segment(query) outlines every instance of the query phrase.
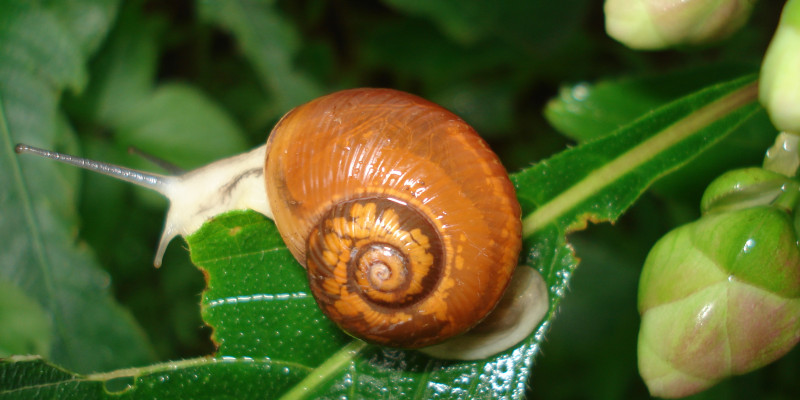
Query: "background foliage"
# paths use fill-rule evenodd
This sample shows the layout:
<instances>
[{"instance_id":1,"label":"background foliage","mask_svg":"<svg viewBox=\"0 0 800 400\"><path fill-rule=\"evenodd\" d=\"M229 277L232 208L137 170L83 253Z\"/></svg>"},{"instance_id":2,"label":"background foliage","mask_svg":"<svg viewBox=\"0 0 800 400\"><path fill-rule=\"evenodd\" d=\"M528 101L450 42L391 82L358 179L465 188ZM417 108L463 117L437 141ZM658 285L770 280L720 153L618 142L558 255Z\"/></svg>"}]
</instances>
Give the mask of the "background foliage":
<instances>
[{"instance_id":1,"label":"background foliage","mask_svg":"<svg viewBox=\"0 0 800 400\"><path fill-rule=\"evenodd\" d=\"M56 137L33 137L34 142L53 143L57 149L150 170L154 167L126 151L131 145L188 169L262 143L277 118L292 107L326 92L357 86L390 87L413 92L441 104L459 114L488 140L512 173L575 143L604 135L665 102L720 81L755 72L777 21L780 4L761 2L748 26L720 46L646 53L631 51L604 35L601 2L587 0L476 2L389 0L374 3L312 0L294 1L80 1L70 8L45 0L32 2L8 1L0 7L0 86L7 118L22 122L17 131L56 131ZM774 134L762 113L727 139L719 150L685 167L690 173L673 175L656 184L615 226L599 225L570 237L582 262L539 355L529 385L529 398L644 398L648 395L636 371L635 346L638 323L635 297L639 271L650 246L670 228L696 218L702 188L721 171L736 165L757 165ZM128 343L131 355L110 354L87 365L69 365L80 373L211 354L214 350L197 308L205 282L178 239L171 245L160 271L150 267L166 204L160 198L106 178L64 169L37 170L36 162L23 161L26 178L50 189L52 198L33 200L37 207L54 208L59 219L47 222L43 234L70 238L80 244L78 253L57 249L55 256L104 268L105 272L75 277L79 284L107 287L112 298L101 299L94 317L131 313L130 327L121 327L118 341ZM800 360L796 352L761 371L722 384L696 398L793 398L800 390L796 381ZM45 331L33 293L13 288L0 292L32 310L25 325L0 320L0 326L28 326L31 331ZM19 60L11 43L23 42L56 52L69 63L48 66L46 59ZM51 83L39 92L11 93L7 90L26 76L13 65L36 65L34 75ZM21 348L36 352L52 341L44 334ZM37 115L20 115L10 104L34 104ZM12 265L14 254L2 247L2 266ZM63 327L80 330L81 321L63 321ZM13 225L13 216L2 215L4 226ZM56 127L39 127L42 121L57 121ZM13 236L4 232L6 244Z\"/></svg>"}]
</instances>

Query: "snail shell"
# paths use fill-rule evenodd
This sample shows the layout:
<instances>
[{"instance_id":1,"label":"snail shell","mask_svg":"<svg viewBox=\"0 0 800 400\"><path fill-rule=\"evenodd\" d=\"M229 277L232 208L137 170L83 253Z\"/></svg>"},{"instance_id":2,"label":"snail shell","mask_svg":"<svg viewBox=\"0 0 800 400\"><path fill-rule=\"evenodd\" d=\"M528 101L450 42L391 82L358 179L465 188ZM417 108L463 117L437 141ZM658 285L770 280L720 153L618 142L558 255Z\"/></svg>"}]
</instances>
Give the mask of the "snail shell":
<instances>
[{"instance_id":1,"label":"snail shell","mask_svg":"<svg viewBox=\"0 0 800 400\"><path fill-rule=\"evenodd\" d=\"M384 89L354 89L328 95L291 110L275 127L267 143L265 174L267 195L278 230L292 253L307 270L310 287L321 309L344 330L362 339L394 347L415 348L437 343L466 331L484 318L497 305L515 269L521 244L520 210L512 184L498 158L467 123L438 105L407 93Z\"/></svg>"}]
</instances>

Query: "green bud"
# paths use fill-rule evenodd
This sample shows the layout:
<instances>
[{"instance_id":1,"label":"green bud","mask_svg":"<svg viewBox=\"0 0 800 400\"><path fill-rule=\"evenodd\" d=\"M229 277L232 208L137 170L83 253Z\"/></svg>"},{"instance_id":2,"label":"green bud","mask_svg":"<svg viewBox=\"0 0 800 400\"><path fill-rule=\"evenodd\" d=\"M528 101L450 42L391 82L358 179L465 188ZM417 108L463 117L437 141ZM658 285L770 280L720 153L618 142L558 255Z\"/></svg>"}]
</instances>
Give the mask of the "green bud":
<instances>
[{"instance_id":1,"label":"green bud","mask_svg":"<svg viewBox=\"0 0 800 400\"><path fill-rule=\"evenodd\" d=\"M781 174L761 168L754 167L729 171L718 177L706 188L701 201L701 210L703 214L714 212L723 212L763 205L769 205L781 194L791 179Z\"/></svg>"},{"instance_id":2,"label":"green bud","mask_svg":"<svg viewBox=\"0 0 800 400\"><path fill-rule=\"evenodd\" d=\"M775 35L770 44L764 59L761 70L759 93L760 100L768 112L773 125L779 130L793 133L800 134L800 0L789 0L784 7Z\"/></svg>"},{"instance_id":3,"label":"green bud","mask_svg":"<svg viewBox=\"0 0 800 400\"><path fill-rule=\"evenodd\" d=\"M800 252L791 219L786 212L769 205L723 213L710 214L693 223L677 228L666 235L652 248L643 268L639 290L639 311L642 316L638 349L640 373L653 396L664 397L682 397L705 390L724 378L754 370L775 360L790 350L800 340Z\"/></svg>"},{"instance_id":4,"label":"green bud","mask_svg":"<svg viewBox=\"0 0 800 400\"><path fill-rule=\"evenodd\" d=\"M681 45L703 44L720 40L729 36L741 27L746 21L751 13L755 0L606 0L604 7L607 33L613 38L631 48L651 50Z\"/></svg>"}]
</instances>

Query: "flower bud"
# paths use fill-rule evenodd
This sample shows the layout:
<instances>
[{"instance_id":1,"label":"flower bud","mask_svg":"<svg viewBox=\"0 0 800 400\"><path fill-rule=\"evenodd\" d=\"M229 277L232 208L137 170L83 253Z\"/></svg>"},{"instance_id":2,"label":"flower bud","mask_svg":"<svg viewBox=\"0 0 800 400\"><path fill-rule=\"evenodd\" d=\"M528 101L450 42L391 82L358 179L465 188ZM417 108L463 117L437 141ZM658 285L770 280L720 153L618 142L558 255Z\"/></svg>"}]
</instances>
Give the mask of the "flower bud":
<instances>
[{"instance_id":1,"label":"flower bud","mask_svg":"<svg viewBox=\"0 0 800 400\"><path fill-rule=\"evenodd\" d=\"M779 130L797 134L800 134L800 0L789 0L784 7L775 35L770 44L764 59L761 70L759 93L760 100L768 112L773 125Z\"/></svg>"},{"instance_id":2,"label":"flower bud","mask_svg":"<svg viewBox=\"0 0 800 400\"><path fill-rule=\"evenodd\" d=\"M678 228L665 235L652 249L643 268L639 291L639 310L642 316L638 348L639 370L653 397L681 397L702 391L728 376L746 373L774 361L790 350L800 340L800 252L791 219L785 211L769 206L761 206L723 213L708 214L697 221Z\"/></svg>"},{"instance_id":3,"label":"flower bud","mask_svg":"<svg viewBox=\"0 0 800 400\"><path fill-rule=\"evenodd\" d=\"M756 167L752 167L729 171L718 177L706 188L701 201L701 209L702 213L731 211L761 205L768 205L782 193L790 179L779 173Z\"/></svg>"},{"instance_id":4,"label":"flower bud","mask_svg":"<svg viewBox=\"0 0 800 400\"><path fill-rule=\"evenodd\" d=\"M754 0L606 0L604 7L607 33L616 40L633 49L659 49L678 45L707 43L724 39L740 28L745 23L752 11Z\"/></svg>"}]
</instances>

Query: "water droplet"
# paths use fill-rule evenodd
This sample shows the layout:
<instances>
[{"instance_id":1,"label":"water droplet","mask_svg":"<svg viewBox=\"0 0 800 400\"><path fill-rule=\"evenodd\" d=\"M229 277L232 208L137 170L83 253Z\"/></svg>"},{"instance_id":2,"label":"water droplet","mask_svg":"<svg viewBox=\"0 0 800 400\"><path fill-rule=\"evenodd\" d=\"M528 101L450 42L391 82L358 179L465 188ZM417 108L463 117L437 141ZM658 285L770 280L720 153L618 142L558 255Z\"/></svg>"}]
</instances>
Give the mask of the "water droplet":
<instances>
[{"instance_id":1,"label":"water droplet","mask_svg":"<svg viewBox=\"0 0 800 400\"><path fill-rule=\"evenodd\" d=\"M744 254L745 253L748 253L752 251L756 244L755 240L751 238L745 242L745 243L742 250Z\"/></svg>"},{"instance_id":2,"label":"water droplet","mask_svg":"<svg viewBox=\"0 0 800 400\"><path fill-rule=\"evenodd\" d=\"M588 84L584 83L581 83L574 86L571 91L571 95L574 100L579 101L583 101L587 99L590 93L590 88Z\"/></svg>"}]
</instances>

